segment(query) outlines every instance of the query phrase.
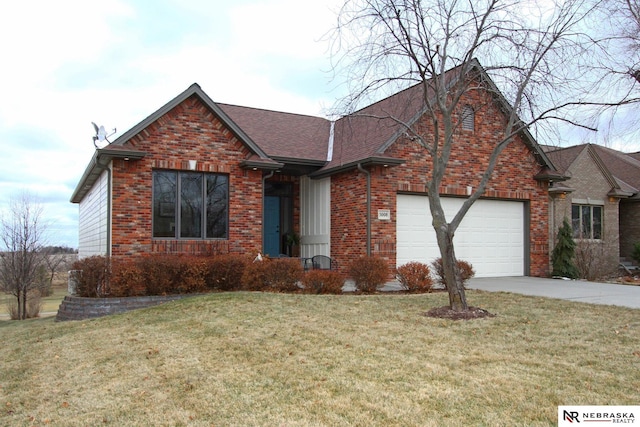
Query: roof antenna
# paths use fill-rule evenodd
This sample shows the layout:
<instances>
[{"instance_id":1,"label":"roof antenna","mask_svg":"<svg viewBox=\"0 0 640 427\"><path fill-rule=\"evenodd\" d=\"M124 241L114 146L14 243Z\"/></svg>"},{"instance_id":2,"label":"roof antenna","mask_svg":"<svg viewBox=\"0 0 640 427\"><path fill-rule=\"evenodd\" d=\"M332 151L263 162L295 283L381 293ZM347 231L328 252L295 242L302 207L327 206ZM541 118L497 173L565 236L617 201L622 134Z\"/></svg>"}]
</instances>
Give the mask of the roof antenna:
<instances>
[{"instance_id":1,"label":"roof antenna","mask_svg":"<svg viewBox=\"0 0 640 427\"><path fill-rule=\"evenodd\" d=\"M116 128L114 128L111 134L107 135L106 131L104 126L100 126L98 127L93 121L92 124L96 133L96 135L92 137L95 148L97 149L99 148L97 142L103 143L105 140L108 144L112 143L108 140L108 138L116 133Z\"/></svg>"}]
</instances>

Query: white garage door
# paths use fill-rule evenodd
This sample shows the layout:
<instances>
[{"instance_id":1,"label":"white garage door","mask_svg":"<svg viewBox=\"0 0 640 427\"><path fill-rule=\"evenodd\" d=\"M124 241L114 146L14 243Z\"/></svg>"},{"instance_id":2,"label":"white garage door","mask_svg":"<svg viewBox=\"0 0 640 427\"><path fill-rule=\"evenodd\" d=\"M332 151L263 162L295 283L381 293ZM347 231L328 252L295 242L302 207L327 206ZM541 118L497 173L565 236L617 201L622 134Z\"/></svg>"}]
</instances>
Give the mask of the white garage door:
<instances>
[{"instance_id":1,"label":"white garage door","mask_svg":"<svg viewBox=\"0 0 640 427\"><path fill-rule=\"evenodd\" d=\"M476 272L476 277L523 276L524 272L524 207L522 202L486 200L477 200L463 220L454 237L456 255L458 259L471 262ZM429 264L436 258L440 256L427 197L412 195L397 195L397 267L411 261L417 261ZM450 220L465 200L463 198L441 198L447 220Z\"/></svg>"}]
</instances>

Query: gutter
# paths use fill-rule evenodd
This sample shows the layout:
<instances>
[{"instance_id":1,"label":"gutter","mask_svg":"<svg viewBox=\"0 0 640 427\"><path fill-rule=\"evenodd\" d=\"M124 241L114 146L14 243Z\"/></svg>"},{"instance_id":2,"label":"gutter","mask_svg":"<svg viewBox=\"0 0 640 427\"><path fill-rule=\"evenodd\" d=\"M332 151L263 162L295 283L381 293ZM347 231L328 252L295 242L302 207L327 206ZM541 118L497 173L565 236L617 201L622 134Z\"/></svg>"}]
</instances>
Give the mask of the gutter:
<instances>
[{"instance_id":1,"label":"gutter","mask_svg":"<svg viewBox=\"0 0 640 427\"><path fill-rule=\"evenodd\" d=\"M357 163L357 169L366 175L367 182L366 186L367 200L367 223L366 227L367 229L366 246L366 250L367 256L371 256L371 176L370 172L366 170L362 167L361 163Z\"/></svg>"}]
</instances>

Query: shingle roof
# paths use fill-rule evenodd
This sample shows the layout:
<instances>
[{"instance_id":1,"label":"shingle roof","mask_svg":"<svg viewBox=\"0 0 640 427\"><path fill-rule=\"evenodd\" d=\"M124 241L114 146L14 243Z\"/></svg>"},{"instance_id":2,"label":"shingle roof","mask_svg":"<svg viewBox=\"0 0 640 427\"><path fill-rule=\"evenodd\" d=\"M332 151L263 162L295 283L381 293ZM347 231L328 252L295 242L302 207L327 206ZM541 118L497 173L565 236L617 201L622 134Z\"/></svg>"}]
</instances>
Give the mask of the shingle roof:
<instances>
[{"instance_id":1,"label":"shingle roof","mask_svg":"<svg viewBox=\"0 0 640 427\"><path fill-rule=\"evenodd\" d=\"M581 144L565 148L558 149L547 153L553 162L560 171L564 173L576 159L580 153L587 149L592 151L601 162L606 169L603 173L608 174L614 179L621 192L634 194L633 198L640 197L640 161L631 155L599 145L591 144Z\"/></svg>"},{"instance_id":2,"label":"shingle roof","mask_svg":"<svg viewBox=\"0 0 640 427\"><path fill-rule=\"evenodd\" d=\"M640 160L634 158L622 152L598 145L592 145L606 166L611 172L614 177L621 183L621 187L625 184L631 187L635 190L634 193L640 192Z\"/></svg>"},{"instance_id":3,"label":"shingle roof","mask_svg":"<svg viewBox=\"0 0 640 427\"><path fill-rule=\"evenodd\" d=\"M331 124L329 120L318 117L259 109L218 103L217 105L270 157L275 158L303 159L321 161L326 161L328 149Z\"/></svg>"},{"instance_id":4,"label":"shingle roof","mask_svg":"<svg viewBox=\"0 0 640 427\"><path fill-rule=\"evenodd\" d=\"M400 135L404 128L397 120L407 123L411 122L424 111L424 99L420 92L421 87L416 85L369 106L353 114L343 117L336 122L335 128L334 147L332 160L324 168L329 169L375 156L382 156L386 146Z\"/></svg>"},{"instance_id":5,"label":"shingle roof","mask_svg":"<svg viewBox=\"0 0 640 427\"><path fill-rule=\"evenodd\" d=\"M352 114L346 116L333 123L325 118L217 103L212 100L195 82L183 92L112 142L111 147L121 146L152 123L191 96L198 96L254 154L245 161L245 166L271 170L288 165L296 169L296 173L311 173L318 170L314 175L327 175L343 169L355 167L357 163L370 163L399 164L404 161L386 156L385 151L406 129L400 121L410 125L425 112L425 107L421 84L408 88ZM534 153L542 166L553 172L553 165L525 128L523 132L526 142ZM495 93L500 94L478 62L474 61L470 66L484 77ZM453 68L445 73L446 85L455 82L462 68ZM83 177L78 185L74 201L82 196L78 189L93 183ZM93 177L92 170L96 166L90 163L84 176ZM499 97L503 108L510 108L504 99Z\"/></svg>"}]
</instances>

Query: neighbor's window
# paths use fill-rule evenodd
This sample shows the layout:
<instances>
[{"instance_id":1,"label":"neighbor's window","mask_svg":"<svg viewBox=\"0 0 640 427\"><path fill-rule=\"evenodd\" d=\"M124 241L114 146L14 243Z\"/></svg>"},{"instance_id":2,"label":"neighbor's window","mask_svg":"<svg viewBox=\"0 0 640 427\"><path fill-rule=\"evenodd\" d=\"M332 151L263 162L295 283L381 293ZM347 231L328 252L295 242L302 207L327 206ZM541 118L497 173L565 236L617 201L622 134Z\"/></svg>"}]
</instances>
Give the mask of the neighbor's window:
<instances>
[{"instance_id":1,"label":"neighbor's window","mask_svg":"<svg viewBox=\"0 0 640 427\"><path fill-rule=\"evenodd\" d=\"M228 234L228 179L227 175L192 172L162 171L153 171L153 238L226 238Z\"/></svg>"},{"instance_id":2,"label":"neighbor's window","mask_svg":"<svg viewBox=\"0 0 640 427\"><path fill-rule=\"evenodd\" d=\"M462 110L461 116L462 128L465 130L474 131L475 125L475 114L473 109L470 105L465 105Z\"/></svg>"},{"instance_id":3,"label":"neighbor's window","mask_svg":"<svg viewBox=\"0 0 640 427\"><path fill-rule=\"evenodd\" d=\"M582 205L572 204L572 225L574 238L583 239L602 239L602 223L603 207L594 205Z\"/></svg>"}]
</instances>

